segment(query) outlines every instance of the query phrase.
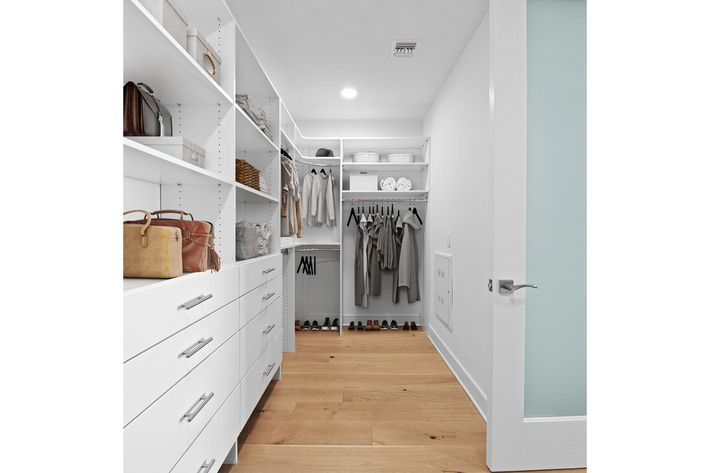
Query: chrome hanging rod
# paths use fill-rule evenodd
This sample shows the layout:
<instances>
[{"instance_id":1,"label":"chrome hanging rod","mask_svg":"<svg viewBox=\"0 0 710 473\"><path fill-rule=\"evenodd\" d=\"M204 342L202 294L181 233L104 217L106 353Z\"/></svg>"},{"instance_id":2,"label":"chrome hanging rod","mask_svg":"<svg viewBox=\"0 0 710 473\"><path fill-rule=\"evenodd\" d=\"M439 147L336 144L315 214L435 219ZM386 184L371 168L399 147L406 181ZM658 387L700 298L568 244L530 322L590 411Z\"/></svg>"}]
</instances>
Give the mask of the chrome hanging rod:
<instances>
[{"instance_id":1,"label":"chrome hanging rod","mask_svg":"<svg viewBox=\"0 0 710 473\"><path fill-rule=\"evenodd\" d=\"M340 247L334 248L307 248L299 247L294 250L298 252L301 251L310 251L308 252L315 251L340 251Z\"/></svg>"},{"instance_id":2,"label":"chrome hanging rod","mask_svg":"<svg viewBox=\"0 0 710 473\"><path fill-rule=\"evenodd\" d=\"M371 199L346 199L341 202L345 203L376 203L381 202L396 203L419 202L426 202L429 200L425 198L373 198Z\"/></svg>"},{"instance_id":3,"label":"chrome hanging rod","mask_svg":"<svg viewBox=\"0 0 710 473\"><path fill-rule=\"evenodd\" d=\"M297 165L302 165L310 167L329 167L327 168L334 167L339 168L341 164L320 164L312 163L301 161L297 159L294 159Z\"/></svg>"}]
</instances>

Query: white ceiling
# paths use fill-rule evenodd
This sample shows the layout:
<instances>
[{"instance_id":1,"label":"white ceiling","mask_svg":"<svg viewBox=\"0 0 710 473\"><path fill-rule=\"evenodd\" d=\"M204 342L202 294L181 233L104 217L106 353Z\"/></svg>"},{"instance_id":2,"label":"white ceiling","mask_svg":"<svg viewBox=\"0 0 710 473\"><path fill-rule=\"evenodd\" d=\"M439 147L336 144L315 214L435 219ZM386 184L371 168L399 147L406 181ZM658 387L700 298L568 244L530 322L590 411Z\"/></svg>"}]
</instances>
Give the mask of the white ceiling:
<instances>
[{"instance_id":1,"label":"white ceiling","mask_svg":"<svg viewBox=\"0 0 710 473\"><path fill-rule=\"evenodd\" d=\"M422 118L460 54L487 11L489 0L227 0L246 36L289 109L296 119L383 119ZM412 39L420 41L414 59L391 58L392 41ZM340 97L343 86L353 86L360 92L356 99L348 101Z\"/></svg>"}]
</instances>

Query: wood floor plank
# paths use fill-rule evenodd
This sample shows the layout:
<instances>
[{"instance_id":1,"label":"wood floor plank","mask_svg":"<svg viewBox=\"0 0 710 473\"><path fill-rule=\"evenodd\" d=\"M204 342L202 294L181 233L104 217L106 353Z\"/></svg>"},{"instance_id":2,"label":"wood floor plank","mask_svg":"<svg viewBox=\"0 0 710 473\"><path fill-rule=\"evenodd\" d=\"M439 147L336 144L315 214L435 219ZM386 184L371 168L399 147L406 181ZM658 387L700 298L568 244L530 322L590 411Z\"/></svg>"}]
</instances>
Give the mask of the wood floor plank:
<instances>
[{"instance_id":1,"label":"wood floor plank","mask_svg":"<svg viewBox=\"0 0 710 473\"><path fill-rule=\"evenodd\" d=\"M408 446L415 445L448 445L471 446L476 439L473 434L485 432L485 423L481 422L451 420L447 422L423 422L411 421L389 422L373 421L372 428L373 444L378 445Z\"/></svg>"}]
</instances>

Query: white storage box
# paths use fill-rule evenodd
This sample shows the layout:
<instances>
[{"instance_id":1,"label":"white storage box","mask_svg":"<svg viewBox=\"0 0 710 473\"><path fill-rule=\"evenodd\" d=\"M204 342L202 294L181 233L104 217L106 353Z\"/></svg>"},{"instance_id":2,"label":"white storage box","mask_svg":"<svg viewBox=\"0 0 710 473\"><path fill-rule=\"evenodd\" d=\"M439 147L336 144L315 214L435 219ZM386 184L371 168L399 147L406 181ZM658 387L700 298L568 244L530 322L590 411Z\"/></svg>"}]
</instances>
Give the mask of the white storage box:
<instances>
[{"instance_id":1,"label":"white storage box","mask_svg":"<svg viewBox=\"0 0 710 473\"><path fill-rule=\"evenodd\" d=\"M357 173L350 173L350 191L378 191L378 176L379 175L365 172L361 172Z\"/></svg>"},{"instance_id":2,"label":"white storage box","mask_svg":"<svg viewBox=\"0 0 710 473\"><path fill-rule=\"evenodd\" d=\"M414 155L409 153L401 153L399 154L387 154L387 163L414 163Z\"/></svg>"},{"instance_id":3,"label":"white storage box","mask_svg":"<svg viewBox=\"0 0 710 473\"><path fill-rule=\"evenodd\" d=\"M194 165L204 168L205 164L205 150L199 146L181 136L163 137L156 137L152 136L148 137L135 136L129 138L135 141L170 155Z\"/></svg>"},{"instance_id":4,"label":"white storage box","mask_svg":"<svg viewBox=\"0 0 710 473\"><path fill-rule=\"evenodd\" d=\"M187 28L187 51L205 70L213 79L219 83L221 59L220 57L209 44L197 29L191 28Z\"/></svg>"},{"instance_id":5,"label":"white storage box","mask_svg":"<svg viewBox=\"0 0 710 473\"><path fill-rule=\"evenodd\" d=\"M187 34L188 20L184 13L176 4L173 0L139 0L143 5L162 25L175 39L185 49L187 45Z\"/></svg>"},{"instance_id":6,"label":"white storage box","mask_svg":"<svg viewBox=\"0 0 710 473\"><path fill-rule=\"evenodd\" d=\"M353 155L353 163L378 163L380 160L380 154L375 152L358 152Z\"/></svg>"}]
</instances>

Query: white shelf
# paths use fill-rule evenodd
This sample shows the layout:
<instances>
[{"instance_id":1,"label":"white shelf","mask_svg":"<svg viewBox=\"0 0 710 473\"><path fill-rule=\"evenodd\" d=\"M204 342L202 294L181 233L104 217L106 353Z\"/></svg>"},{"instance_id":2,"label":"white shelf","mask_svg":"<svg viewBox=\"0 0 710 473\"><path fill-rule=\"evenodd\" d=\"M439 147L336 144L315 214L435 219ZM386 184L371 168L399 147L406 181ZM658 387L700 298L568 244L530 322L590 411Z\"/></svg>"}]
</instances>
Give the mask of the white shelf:
<instances>
[{"instance_id":1,"label":"white shelf","mask_svg":"<svg viewBox=\"0 0 710 473\"><path fill-rule=\"evenodd\" d=\"M310 247L340 247L340 242L335 241L327 242L321 242L315 241L313 242L303 241L300 238L295 244L295 248Z\"/></svg>"},{"instance_id":2,"label":"white shelf","mask_svg":"<svg viewBox=\"0 0 710 473\"><path fill-rule=\"evenodd\" d=\"M145 291L163 288L181 281L188 279L197 279L210 272L209 270L204 272L184 273L183 275L175 278L163 279L129 278L124 278L123 283L124 297L135 295ZM220 270L223 271L228 269L237 263L229 263L227 264L223 264Z\"/></svg>"},{"instance_id":3,"label":"white shelf","mask_svg":"<svg viewBox=\"0 0 710 473\"><path fill-rule=\"evenodd\" d=\"M124 0L123 42L124 50L124 81L144 82L154 90L156 97L166 104L198 105L203 104L234 104L231 96L216 82L207 73L154 18L137 0Z\"/></svg>"},{"instance_id":4,"label":"white shelf","mask_svg":"<svg viewBox=\"0 0 710 473\"><path fill-rule=\"evenodd\" d=\"M410 150L423 149L428 142L428 138L423 136L418 136L414 137L367 137L343 138L343 147L348 152L355 150L368 150L377 152L383 150Z\"/></svg>"},{"instance_id":5,"label":"white shelf","mask_svg":"<svg viewBox=\"0 0 710 473\"><path fill-rule=\"evenodd\" d=\"M129 138L124 138L124 176L131 178L158 184L196 184L201 185L218 183L233 186L235 181L230 177L222 176L184 161L150 147L134 141Z\"/></svg>"},{"instance_id":6,"label":"white shelf","mask_svg":"<svg viewBox=\"0 0 710 473\"><path fill-rule=\"evenodd\" d=\"M421 190L401 191L355 191L343 190L342 195L342 200L347 201L355 199L397 199L401 200L426 198L428 194L428 191Z\"/></svg>"},{"instance_id":7,"label":"white shelf","mask_svg":"<svg viewBox=\"0 0 710 473\"><path fill-rule=\"evenodd\" d=\"M239 266L247 264L252 263L272 257L276 254L278 254L278 252L276 253L271 253L266 255L248 259L244 260L237 260L234 264L237 266Z\"/></svg>"},{"instance_id":8,"label":"white shelf","mask_svg":"<svg viewBox=\"0 0 710 473\"><path fill-rule=\"evenodd\" d=\"M396 171L422 171L428 167L428 163L423 162L405 163L361 163L343 162L343 170L348 171Z\"/></svg>"},{"instance_id":9,"label":"white shelf","mask_svg":"<svg viewBox=\"0 0 710 473\"><path fill-rule=\"evenodd\" d=\"M267 201L279 203L279 198L278 198L257 190L245 185L238 182L234 183L237 191L236 196L237 201L259 202L263 202Z\"/></svg>"},{"instance_id":10,"label":"white shelf","mask_svg":"<svg viewBox=\"0 0 710 473\"><path fill-rule=\"evenodd\" d=\"M236 117L237 149L251 152L280 151L278 147L249 117L240 106L236 105L237 112Z\"/></svg>"}]
</instances>

